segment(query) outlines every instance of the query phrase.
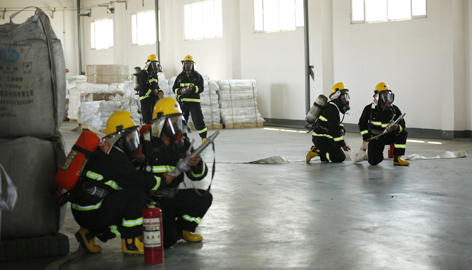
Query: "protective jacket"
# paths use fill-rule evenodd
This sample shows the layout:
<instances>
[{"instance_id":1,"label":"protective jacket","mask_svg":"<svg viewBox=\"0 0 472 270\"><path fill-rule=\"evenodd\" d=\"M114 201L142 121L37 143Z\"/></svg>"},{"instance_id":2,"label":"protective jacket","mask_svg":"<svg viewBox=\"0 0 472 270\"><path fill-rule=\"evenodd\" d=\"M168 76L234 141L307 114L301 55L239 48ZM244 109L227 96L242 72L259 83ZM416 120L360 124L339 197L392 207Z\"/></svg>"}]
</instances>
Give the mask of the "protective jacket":
<instances>
[{"instance_id":1,"label":"protective jacket","mask_svg":"<svg viewBox=\"0 0 472 270\"><path fill-rule=\"evenodd\" d=\"M173 86L173 90L176 95L178 100L183 103L188 102L196 102L200 103L200 95L204 90L204 80L202 76L196 71L188 76L185 72L181 72L177 77ZM181 96L179 90L189 86L193 86L192 92L188 92Z\"/></svg>"},{"instance_id":2,"label":"protective jacket","mask_svg":"<svg viewBox=\"0 0 472 270\"><path fill-rule=\"evenodd\" d=\"M142 211L146 206L146 191L154 191L165 187L165 181L161 181L159 177L151 174L138 171L121 148L115 145L108 155L102 151L98 149L94 158L88 165L89 166L72 192L70 201L73 215L77 222L83 227L101 234L105 240L120 235L125 238L131 238L142 235Z\"/></svg>"},{"instance_id":3,"label":"protective jacket","mask_svg":"<svg viewBox=\"0 0 472 270\"><path fill-rule=\"evenodd\" d=\"M400 109L396 106L392 104L388 110L382 111L381 107L372 103L365 107L361 116L358 123L359 129L364 141L371 137L375 136L382 133L389 124L397 119L402 115ZM404 118L399 123L399 128L392 133L398 136L406 128Z\"/></svg>"},{"instance_id":4,"label":"protective jacket","mask_svg":"<svg viewBox=\"0 0 472 270\"><path fill-rule=\"evenodd\" d=\"M140 100L143 100L154 96L154 91L157 91L162 92L162 91L159 86L158 81L157 73L151 74L145 70L141 70L140 74L138 76L139 92Z\"/></svg>"},{"instance_id":5,"label":"protective jacket","mask_svg":"<svg viewBox=\"0 0 472 270\"><path fill-rule=\"evenodd\" d=\"M150 157L148 161L150 168L155 176L164 179L166 178L162 174L173 171L177 163L181 158L185 157L185 153L190 146L190 141L186 138L184 138L184 144L180 150L174 142L166 146L160 138L153 137L151 141L153 149ZM208 167L202 159L197 166L192 167L189 171L185 173L190 180L195 181L201 180L208 174ZM168 185L164 190L174 189L178 188L179 184L183 182L184 178L184 174L181 174ZM147 154L150 151L145 150ZM149 167L147 167L148 171Z\"/></svg>"},{"instance_id":6,"label":"protective jacket","mask_svg":"<svg viewBox=\"0 0 472 270\"><path fill-rule=\"evenodd\" d=\"M326 108L322 111L320 115L315 129L313 130L312 135L316 137L324 137L333 141L338 147L342 147L346 145L343 136L343 134L345 131L344 127L340 119L340 112L337 105L332 101L328 103Z\"/></svg>"},{"instance_id":7,"label":"protective jacket","mask_svg":"<svg viewBox=\"0 0 472 270\"><path fill-rule=\"evenodd\" d=\"M85 190L89 188L97 187L103 190L107 194L117 192L128 187L139 188L150 191L165 187L167 184L158 177L151 174L138 171L136 169L123 150L116 146L114 146L108 155L101 150L97 150L96 156L87 171L83 174L82 178L75 188ZM72 209L82 210L90 206L99 204L105 198L99 198L99 196L90 196L84 194L73 200L72 205Z\"/></svg>"},{"instance_id":8,"label":"protective jacket","mask_svg":"<svg viewBox=\"0 0 472 270\"><path fill-rule=\"evenodd\" d=\"M212 203L212 194L207 192L204 196L197 194L193 188L179 190L179 186L184 180L184 173L177 177L162 191L158 191L153 198L162 210L163 214L164 247L167 248L175 244L181 237L182 230L194 232ZM190 143L188 139L184 138L184 144L180 150L174 142L166 146L161 139L153 137L150 144L143 144L149 147L152 144L153 149L147 169L151 169L155 176L164 178L163 173L173 171L178 161L186 150L190 148ZM192 167L189 171L185 173L188 178L193 181L198 181L203 179L207 174L208 170L207 166L202 159L197 166ZM203 189L199 191L200 194L206 193ZM146 154L150 151L144 150Z\"/></svg>"}]
</instances>

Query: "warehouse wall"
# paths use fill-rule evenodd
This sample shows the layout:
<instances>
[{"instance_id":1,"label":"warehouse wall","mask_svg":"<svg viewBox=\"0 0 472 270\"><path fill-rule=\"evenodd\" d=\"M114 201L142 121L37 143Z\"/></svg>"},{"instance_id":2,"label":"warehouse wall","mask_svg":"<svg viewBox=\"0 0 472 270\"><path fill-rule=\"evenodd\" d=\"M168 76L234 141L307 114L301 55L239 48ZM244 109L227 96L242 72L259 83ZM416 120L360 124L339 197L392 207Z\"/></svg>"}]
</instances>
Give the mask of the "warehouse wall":
<instances>
[{"instance_id":1,"label":"warehouse wall","mask_svg":"<svg viewBox=\"0 0 472 270\"><path fill-rule=\"evenodd\" d=\"M407 115L407 125L411 128L440 131L444 137L449 137L458 132L470 136L472 125L472 77L471 73L472 53L472 26L472 4L466 0L428 0L428 18L382 23L350 24L350 0L309 0L310 64L314 66L315 80L310 82L311 105L320 93L329 94L332 84L342 80L351 90L351 113L344 118L346 123L355 125L364 106L371 102L374 86L381 81L387 82L396 94L396 103ZM190 41L184 41L183 5L197 0L159 0L161 14L161 54L160 59L167 77L175 76L181 69L180 60L189 53L195 58L198 70L212 79L255 79L258 83L258 107L263 117L269 119L278 119L300 123L305 119L305 84L304 37L303 28L292 31L273 33L253 33L253 0L223 0L224 38ZM92 7L92 18L81 17L83 33L82 41L83 65L98 64L128 64L131 70L134 66L143 66L148 55L156 52L156 45L136 46L131 44L131 32L130 17L134 12L154 9L154 0L128 1L127 10L124 3L114 3L115 14L106 14L106 9L97 5L108 2L101 0L82 0L82 7ZM51 15L50 7L59 7L51 20L55 33L63 41L67 67L72 75L78 74L77 21L74 1L57 0L52 4L47 1L20 0L16 1L2 1L2 6L7 8L34 5L43 7ZM109 18L115 18L114 47L107 50L90 50L89 27L90 20ZM21 14L13 21L20 22L33 14L30 10L28 15ZM12 13L8 9L7 18Z\"/></svg>"},{"instance_id":2,"label":"warehouse wall","mask_svg":"<svg viewBox=\"0 0 472 270\"><path fill-rule=\"evenodd\" d=\"M467 43L470 35L465 31L466 21L470 16L470 9L465 9L466 1L428 1L428 18L385 23L358 24L350 25L350 0L333 1L333 8L337 19L333 20L334 68L334 81L344 81L352 91L352 111L345 121L349 123L356 123L364 106L370 102L375 85L381 81L387 82L396 95L395 103L407 114L407 123L410 127L446 130L471 130L470 99L470 70L466 72L470 62L466 56L470 54L470 49Z\"/></svg>"}]
</instances>

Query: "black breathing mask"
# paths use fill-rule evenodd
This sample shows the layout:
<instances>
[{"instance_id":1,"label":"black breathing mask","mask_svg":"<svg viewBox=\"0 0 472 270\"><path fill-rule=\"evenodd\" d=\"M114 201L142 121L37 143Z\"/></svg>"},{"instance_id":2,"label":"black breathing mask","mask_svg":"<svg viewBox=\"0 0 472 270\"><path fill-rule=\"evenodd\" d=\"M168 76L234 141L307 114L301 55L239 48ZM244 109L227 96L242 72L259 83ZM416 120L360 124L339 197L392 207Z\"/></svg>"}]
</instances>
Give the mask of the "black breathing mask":
<instances>
[{"instance_id":1,"label":"black breathing mask","mask_svg":"<svg viewBox=\"0 0 472 270\"><path fill-rule=\"evenodd\" d=\"M125 130L122 132L121 143L123 149L129 158L134 159L138 159L143 156L142 153L142 148L140 144L139 137L139 133L137 127L133 127Z\"/></svg>"}]
</instances>

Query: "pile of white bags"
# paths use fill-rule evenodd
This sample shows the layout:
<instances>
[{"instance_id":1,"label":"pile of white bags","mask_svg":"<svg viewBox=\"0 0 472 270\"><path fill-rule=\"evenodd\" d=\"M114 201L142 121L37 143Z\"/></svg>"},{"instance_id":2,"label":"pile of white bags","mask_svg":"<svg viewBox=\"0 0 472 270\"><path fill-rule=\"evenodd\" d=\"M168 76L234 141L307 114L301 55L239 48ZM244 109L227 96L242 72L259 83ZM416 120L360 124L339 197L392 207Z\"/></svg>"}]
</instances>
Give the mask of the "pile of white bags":
<instances>
[{"instance_id":1,"label":"pile of white bags","mask_svg":"<svg viewBox=\"0 0 472 270\"><path fill-rule=\"evenodd\" d=\"M257 91L256 80L218 80L217 83L219 87L218 93L222 123L228 126L228 125L244 123L261 123L265 122L258 110L256 98Z\"/></svg>"},{"instance_id":2,"label":"pile of white bags","mask_svg":"<svg viewBox=\"0 0 472 270\"><path fill-rule=\"evenodd\" d=\"M117 111L124 110L130 112L132 116L134 121L137 125L141 125L142 117L139 111L139 101L135 99L123 97L119 95L117 95L108 101L100 101L82 102L80 110L80 116L82 124L91 126L95 129L101 131L106 130L106 124L110 115Z\"/></svg>"}]
</instances>

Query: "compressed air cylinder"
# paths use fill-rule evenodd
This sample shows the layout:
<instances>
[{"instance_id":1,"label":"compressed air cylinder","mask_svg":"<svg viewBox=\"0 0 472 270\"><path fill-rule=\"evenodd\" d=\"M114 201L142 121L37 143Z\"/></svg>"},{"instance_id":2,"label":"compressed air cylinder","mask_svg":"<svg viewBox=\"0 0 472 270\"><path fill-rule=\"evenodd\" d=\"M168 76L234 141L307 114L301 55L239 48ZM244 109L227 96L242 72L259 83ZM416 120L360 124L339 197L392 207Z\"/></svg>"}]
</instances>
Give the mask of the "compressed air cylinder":
<instances>
[{"instance_id":1,"label":"compressed air cylinder","mask_svg":"<svg viewBox=\"0 0 472 270\"><path fill-rule=\"evenodd\" d=\"M133 79L134 83L134 89L135 91L139 91L139 85L138 78L141 71L141 68L138 66L134 68L134 81Z\"/></svg>"},{"instance_id":2,"label":"compressed air cylinder","mask_svg":"<svg viewBox=\"0 0 472 270\"><path fill-rule=\"evenodd\" d=\"M321 94L320 94L315 101L313 105L310 109L310 110L307 114L305 119L308 124L313 124L318 118L322 110L326 107L328 100L328 99L325 95Z\"/></svg>"}]
</instances>

